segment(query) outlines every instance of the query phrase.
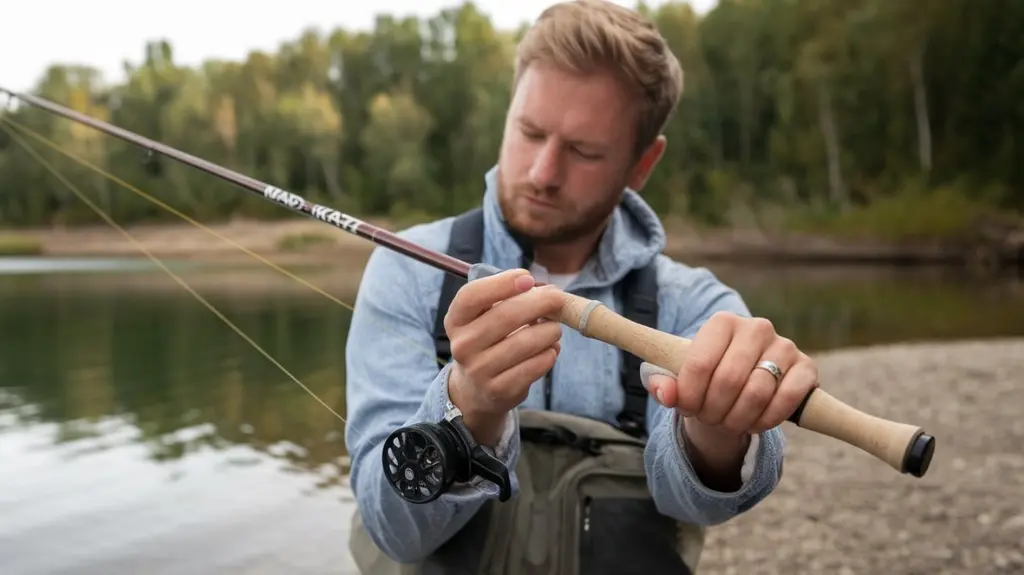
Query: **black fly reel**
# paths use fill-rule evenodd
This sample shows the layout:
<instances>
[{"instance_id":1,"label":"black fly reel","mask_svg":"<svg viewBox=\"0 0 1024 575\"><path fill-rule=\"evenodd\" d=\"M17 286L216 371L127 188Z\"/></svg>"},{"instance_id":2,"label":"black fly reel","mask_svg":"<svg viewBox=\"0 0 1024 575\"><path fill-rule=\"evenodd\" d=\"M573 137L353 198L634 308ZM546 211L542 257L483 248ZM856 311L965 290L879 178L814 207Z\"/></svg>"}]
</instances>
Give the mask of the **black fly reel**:
<instances>
[{"instance_id":1,"label":"black fly reel","mask_svg":"<svg viewBox=\"0 0 1024 575\"><path fill-rule=\"evenodd\" d=\"M449 490L454 481L466 482L478 476L499 486L499 501L507 501L512 494L508 470L500 461L486 452L474 439L462 421L461 411L453 407L439 423L418 423L398 429L390 434L385 442L382 454L382 462L386 479L399 496L412 503L423 504L434 500Z\"/></svg>"}]
</instances>

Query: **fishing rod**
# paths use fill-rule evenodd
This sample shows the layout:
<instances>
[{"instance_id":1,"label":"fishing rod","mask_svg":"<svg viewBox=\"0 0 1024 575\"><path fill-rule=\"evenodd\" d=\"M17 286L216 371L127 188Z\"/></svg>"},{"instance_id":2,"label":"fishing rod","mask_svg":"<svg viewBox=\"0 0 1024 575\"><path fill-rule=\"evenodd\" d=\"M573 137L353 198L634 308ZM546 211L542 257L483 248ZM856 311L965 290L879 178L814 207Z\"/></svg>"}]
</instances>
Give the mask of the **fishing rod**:
<instances>
[{"instance_id":1,"label":"fishing rod","mask_svg":"<svg viewBox=\"0 0 1024 575\"><path fill-rule=\"evenodd\" d=\"M425 503L439 497L456 481L464 482L478 476L499 485L501 502L510 498L509 474L505 466L476 443L463 422L459 409L449 405L449 410L440 422L415 424L397 429L388 436L382 452L382 463L388 482L400 497L414 503ZM471 264L411 242L391 232L329 207L313 203L300 196L39 97L10 91L0 87L0 91L31 105L139 146L149 154L158 153L232 183L259 197L367 240L469 281L502 271L486 264ZM818 387L809 392L800 405L787 419L798 427L842 441L875 457L899 472L921 478L928 471L935 449L935 438L918 426L884 419L855 409ZM690 340L636 323L612 311L599 302L563 292L564 302L557 320L586 337L604 342L631 353L647 362L677 373L686 357Z\"/></svg>"}]
</instances>

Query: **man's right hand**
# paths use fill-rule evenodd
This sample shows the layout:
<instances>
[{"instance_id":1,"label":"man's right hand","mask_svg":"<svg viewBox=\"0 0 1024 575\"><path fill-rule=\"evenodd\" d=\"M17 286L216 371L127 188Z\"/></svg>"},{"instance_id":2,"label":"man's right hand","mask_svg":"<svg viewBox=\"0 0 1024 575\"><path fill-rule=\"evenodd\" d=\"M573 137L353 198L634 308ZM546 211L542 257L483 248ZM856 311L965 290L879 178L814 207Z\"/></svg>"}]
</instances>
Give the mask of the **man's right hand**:
<instances>
[{"instance_id":1,"label":"man's right hand","mask_svg":"<svg viewBox=\"0 0 1024 575\"><path fill-rule=\"evenodd\" d=\"M464 422L480 444L492 447L498 443L507 413L526 400L531 384L552 369L560 351L561 323L544 319L554 317L563 304L562 292L557 287L548 285L534 288L535 280L525 269L513 269L469 282L457 292L445 317L444 324L450 341L452 358L455 363L449 377L448 391L452 403L462 411Z\"/></svg>"}]
</instances>

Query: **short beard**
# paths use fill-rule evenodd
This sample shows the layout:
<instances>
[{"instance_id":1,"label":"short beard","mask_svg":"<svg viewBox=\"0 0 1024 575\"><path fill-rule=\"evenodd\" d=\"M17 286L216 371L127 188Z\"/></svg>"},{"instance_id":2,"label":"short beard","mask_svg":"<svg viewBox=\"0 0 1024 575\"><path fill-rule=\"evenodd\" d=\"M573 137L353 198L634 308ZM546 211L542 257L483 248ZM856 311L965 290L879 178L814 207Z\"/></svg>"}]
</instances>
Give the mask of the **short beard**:
<instances>
[{"instance_id":1,"label":"short beard","mask_svg":"<svg viewBox=\"0 0 1024 575\"><path fill-rule=\"evenodd\" d=\"M559 224L539 229L528 226L515 210L511 200L504 194L513 191L517 194L533 194L544 199L548 194L538 191L528 184L512 185L505 181L499 170L497 179L498 185L497 195L499 204L508 227L520 237L535 246L567 244L592 234L595 230L603 228L611 215L620 202L625 185L625 180L616 189L618 193L612 194L603 189L599 197L608 198L599 204L588 207L584 211L569 214L570 220Z\"/></svg>"}]
</instances>

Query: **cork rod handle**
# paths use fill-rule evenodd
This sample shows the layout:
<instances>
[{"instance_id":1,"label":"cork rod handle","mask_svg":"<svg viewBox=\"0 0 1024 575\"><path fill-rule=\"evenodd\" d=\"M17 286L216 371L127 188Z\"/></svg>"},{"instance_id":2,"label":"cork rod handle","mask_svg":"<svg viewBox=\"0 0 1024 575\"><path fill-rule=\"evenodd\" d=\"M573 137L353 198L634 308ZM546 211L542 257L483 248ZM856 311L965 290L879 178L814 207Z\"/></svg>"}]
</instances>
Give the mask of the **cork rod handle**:
<instances>
[{"instance_id":1,"label":"cork rod handle","mask_svg":"<svg viewBox=\"0 0 1024 575\"><path fill-rule=\"evenodd\" d=\"M917 426L886 420L860 411L840 401L819 387L809 392L799 408L787 419L799 427L834 438L861 449L881 460L899 472L921 477L927 472L934 450L934 438ZM596 301L565 293L565 303L559 315L559 321L589 338L596 339L623 349L650 363L677 373L685 360L690 340L656 330L634 322L614 312Z\"/></svg>"}]
</instances>

